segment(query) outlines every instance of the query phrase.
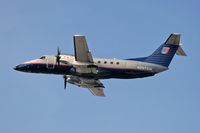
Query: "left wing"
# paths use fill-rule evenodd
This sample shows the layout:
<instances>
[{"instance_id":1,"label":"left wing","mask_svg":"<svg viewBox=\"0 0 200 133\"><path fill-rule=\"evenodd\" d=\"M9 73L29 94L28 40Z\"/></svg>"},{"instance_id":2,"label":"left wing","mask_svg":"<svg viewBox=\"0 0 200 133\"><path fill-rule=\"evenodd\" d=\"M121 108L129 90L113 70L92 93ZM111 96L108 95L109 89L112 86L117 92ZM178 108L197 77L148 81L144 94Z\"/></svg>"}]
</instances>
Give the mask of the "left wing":
<instances>
[{"instance_id":1,"label":"left wing","mask_svg":"<svg viewBox=\"0 0 200 133\"><path fill-rule=\"evenodd\" d=\"M73 37L74 41L74 46L75 60L81 62L89 63L93 63L93 60L91 52L89 51L85 36L80 35L76 35Z\"/></svg>"},{"instance_id":2,"label":"left wing","mask_svg":"<svg viewBox=\"0 0 200 133\"><path fill-rule=\"evenodd\" d=\"M104 88L103 84L99 81L101 80L96 79L86 78L75 76L68 76L67 81L69 83L79 86L79 87L88 88L91 93L96 96L105 96L103 88Z\"/></svg>"},{"instance_id":3,"label":"left wing","mask_svg":"<svg viewBox=\"0 0 200 133\"><path fill-rule=\"evenodd\" d=\"M88 88L91 93L96 96L101 96L105 97L105 95L103 90L104 89L100 87L97 87L93 88Z\"/></svg>"}]
</instances>

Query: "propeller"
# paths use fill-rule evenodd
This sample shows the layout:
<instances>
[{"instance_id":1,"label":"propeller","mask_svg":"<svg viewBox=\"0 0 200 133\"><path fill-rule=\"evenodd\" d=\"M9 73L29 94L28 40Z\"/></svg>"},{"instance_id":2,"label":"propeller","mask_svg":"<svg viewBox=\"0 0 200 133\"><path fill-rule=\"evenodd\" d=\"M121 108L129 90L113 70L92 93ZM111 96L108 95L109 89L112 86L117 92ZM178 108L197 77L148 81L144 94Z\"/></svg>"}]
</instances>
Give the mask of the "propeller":
<instances>
[{"instance_id":1,"label":"propeller","mask_svg":"<svg viewBox=\"0 0 200 133\"><path fill-rule=\"evenodd\" d=\"M63 76L64 80L64 89L66 89L67 83L67 76L65 75Z\"/></svg>"},{"instance_id":2,"label":"propeller","mask_svg":"<svg viewBox=\"0 0 200 133\"><path fill-rule=\"evenodd\" d=\"M60 57L61 51L58 46L57 50L57 54L55 55L56 59L56 63L59 65L60 65L60 61L61 55Z\"/></svg>"}]
</instances>

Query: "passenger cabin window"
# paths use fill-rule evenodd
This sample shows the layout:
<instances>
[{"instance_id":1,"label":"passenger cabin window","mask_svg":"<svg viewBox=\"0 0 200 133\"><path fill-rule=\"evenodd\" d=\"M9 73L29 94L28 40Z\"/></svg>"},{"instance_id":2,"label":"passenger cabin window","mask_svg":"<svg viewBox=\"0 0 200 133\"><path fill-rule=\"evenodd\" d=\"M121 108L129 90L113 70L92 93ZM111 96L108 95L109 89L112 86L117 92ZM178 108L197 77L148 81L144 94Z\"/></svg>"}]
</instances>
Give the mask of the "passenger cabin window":
<instances>
[{"instance_id":1,"label":"passenger cabin window","mask_svg":"<svg viewBox=\"0 0 200 133\"><path fill-rule=\"evenodd\" d=\"M106 62L108 61L104 61L104 64L108 63Z\"/></svg>"},{"instance_id":2,"label":"passenger cabin window","mask_svg":"<svg viewBox=\"0 0 200 133\"><path fill-rule=\"evenodd\" d=\"M99 65L101 62L102 61L98 61Z\"/></svg>"},{"instance_id":3,"label":"passenger cabin window","mask_svg":"<svg viewBox=\"0 0 200 133\"><path fill-rule=\"evenodd\" d=\"M40 57L40 59L45 59L45 56L41 56L43 57Z\"/></svg>"},{"instance_id":4,"label":"passenger cabin window","mask_svg":"<svg viewBox=\"0 0 200 133\"><path fill-rule=\"evenodd\" d=\"M119 62L115 63L118 65L119 65Z\"/></svg>"},{"instance_id":5,"label":"passenger cabin window","mask_svg":"<svg viewBox=\"0 0 200 133\"><path fill-rule=\"evenodd\" d=\"M110 64L113 64L113 62L110 62Z\"/></svg>"}]
</instances>

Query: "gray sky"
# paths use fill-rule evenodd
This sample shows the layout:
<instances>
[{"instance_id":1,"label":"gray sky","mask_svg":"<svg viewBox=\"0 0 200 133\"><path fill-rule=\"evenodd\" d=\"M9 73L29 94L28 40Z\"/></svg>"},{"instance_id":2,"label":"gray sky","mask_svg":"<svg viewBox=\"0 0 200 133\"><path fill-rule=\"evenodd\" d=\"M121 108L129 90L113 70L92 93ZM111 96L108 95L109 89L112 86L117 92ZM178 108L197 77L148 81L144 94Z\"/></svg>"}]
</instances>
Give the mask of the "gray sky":
<instances>
[{"instance_id":1,"label":"gray sky","mask_svg":"<svg viewBox=\"0 0 200 133\"><path fill-rule=\"evenodd\" d=\"M108 0L95 1L89 0L31 0L0 0L0 34L1 62L0 69L1 76L0 93L0 132L5 133L53 133L57 132L62 133L88 133L92 132L99 133L111 132L116 133L170 133L186 133L190 132L195 133L200 133L200 107L199 72L200 64L199 59L200 11L199 7L200 3L198 0L171 0L165 1L153 0L149 1L139 0L122 0L124 1ZM81 34L86 35L89 46L94 56L98 57L127 58L146 56L152 53L172 32L181 32L183 47L189 56L185 58L176 56L172 62L169 70L156 76L144 79L119 80L115 79L107 80L103 80L105 87L106 98L93 97L88 90L69 85L65 92L63 88L63 80L61 76L36 74L21 73L13 70L14 66L25 61L39 57L44 54L52 54L56 53L57 46L61 47L63 53L73 53L73 47L72 36L75 34Z\"/></svg>"}]
</instances>

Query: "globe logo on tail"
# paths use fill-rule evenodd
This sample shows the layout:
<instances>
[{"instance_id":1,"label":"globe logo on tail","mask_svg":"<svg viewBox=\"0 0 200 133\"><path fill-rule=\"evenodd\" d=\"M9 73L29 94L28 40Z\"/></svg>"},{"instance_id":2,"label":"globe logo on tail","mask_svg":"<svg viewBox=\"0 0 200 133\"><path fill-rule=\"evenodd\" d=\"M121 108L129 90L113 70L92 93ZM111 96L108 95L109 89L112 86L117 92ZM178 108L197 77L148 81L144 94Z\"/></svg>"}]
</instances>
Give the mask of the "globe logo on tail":
<instances>
[{"instance_id":1,"label":"globe logo on tail","mask_svg":"<svg viewBox=\"0 0 200 133\"><path fill-rule=\"evenodd\" d=\"M169 47L163 47L161 53L164 54L168 54L168 53L170 49Z\"/></svg>"}]
</instances>

